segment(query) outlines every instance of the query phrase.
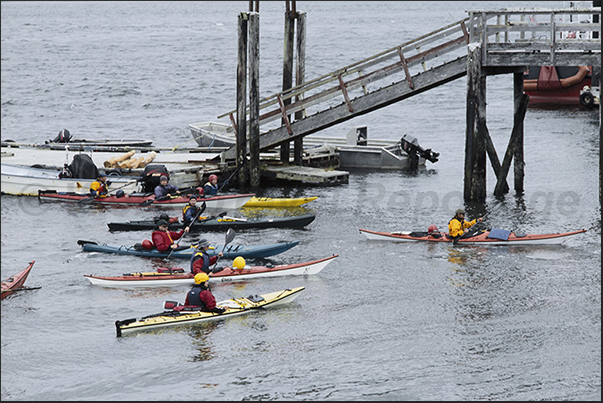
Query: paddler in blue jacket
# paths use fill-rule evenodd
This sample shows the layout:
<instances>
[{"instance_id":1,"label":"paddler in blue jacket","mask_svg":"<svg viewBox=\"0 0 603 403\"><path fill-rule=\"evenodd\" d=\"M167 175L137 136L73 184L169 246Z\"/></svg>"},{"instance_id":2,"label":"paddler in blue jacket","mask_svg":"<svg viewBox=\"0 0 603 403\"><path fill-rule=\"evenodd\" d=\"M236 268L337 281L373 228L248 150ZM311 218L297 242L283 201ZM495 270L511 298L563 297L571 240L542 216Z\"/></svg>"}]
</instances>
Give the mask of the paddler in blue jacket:
<instances>
[{"instance_id":1,"label":"paddler in blue jacket","mask_svg":"<svg viewBox=\"0 0 603 403\"><path fill-rule=\"evenodd\" d=\"M155 200L164 200L170 198L174 194L178 195L181 193L176 186L168 184L168 177L164 175L161 175L160 180L160 184L156 186L154 190L155 196Z\"/></svg>"},{"instance_id":2,"label":"paddler in blue jacket","mask_svg":"<svg viewBox=\"0 0 603 403\"><path fill-rule=\"evenodd\" d=\"M209 276L205 273L202 272L195 275L194 280L195 284L187 294L184 305L189 306L201 307L203 311L221 314L227 309L216 306L216 301L214 296L209 289L209 285L207 283L209 280Z\"/></svg>"},{"instance_id":3,"label":"paddler in blue jacket","mask_svg":"<svg viewBox=\"0 0 603 403\"><path fill-rule=\"evenodd\" d=\"M467 233L469 228L478 222L482 222L482 216L469 222L465 220L465 213L464 209L460 208L456 210L455 215L450 221L448 227L449 231L449 237L454 239L462 236Z\"/></svg>"},{"instance_id":4,"label":"paddler in blue jacket","mask_svg":"<svg viewBox=\"0 0 603 403\"><path fill-rule=\"evenodd\" d=\"M195 216L196 216L200 209L200 207L196 206L197 200L197 196L193 194L189 197L189 201L187 205L183 207L183 223L185 226L189 226Z\"/></svg>"},{"instance_id":5,"label":"paddler in blue jacket","mask_svg":"<svg viewBox=\"0 0 603 403\"><path fill-rule=\"evenodd\" d=\"M204 196L206 197L211 196L215 196L217 195L220 188L218 184L218 179L217 175L213 174L209 176L208 181L204 186L203 188ZM223 186L227 185L230 182L226 179L222 185Z\"/></svg>"}]
</instances>

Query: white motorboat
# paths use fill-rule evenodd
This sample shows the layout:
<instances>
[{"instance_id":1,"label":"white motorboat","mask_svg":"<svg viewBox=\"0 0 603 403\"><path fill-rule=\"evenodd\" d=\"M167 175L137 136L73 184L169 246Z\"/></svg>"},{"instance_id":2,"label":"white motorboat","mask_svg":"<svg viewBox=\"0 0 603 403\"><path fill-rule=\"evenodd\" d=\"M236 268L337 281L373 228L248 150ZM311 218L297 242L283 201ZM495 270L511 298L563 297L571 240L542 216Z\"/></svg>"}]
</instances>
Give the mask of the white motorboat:
<instances>
[{"instance_id":1,"label":"white motorboat","mask_svg":"<svg viewBox=\"0 0 603 403\"><path fill-rule=\"evenodd\" d=\"M72 192L83 193L88 192L91 184L96 179L66 178L59 177L61 171L20 165L7 164L1 163L1 194L38 196L38 190L53 190L57 192ZM121 177L108 176L108 180L112 183L108 190L119 188L128 193L139 191L139 181L135 178L119 176Z\"/></svg>"}]
</instances>

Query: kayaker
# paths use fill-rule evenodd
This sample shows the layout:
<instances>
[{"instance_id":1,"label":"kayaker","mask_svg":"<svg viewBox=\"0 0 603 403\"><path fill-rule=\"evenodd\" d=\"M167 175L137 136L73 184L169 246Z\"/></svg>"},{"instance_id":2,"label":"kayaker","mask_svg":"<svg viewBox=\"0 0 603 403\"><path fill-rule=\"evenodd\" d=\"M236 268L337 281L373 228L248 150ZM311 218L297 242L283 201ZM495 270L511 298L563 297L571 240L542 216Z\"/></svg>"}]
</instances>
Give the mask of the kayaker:
<instances>
[{"instance_id":1,"label":"kayaker","mask_svg":"<svg viewBox=\"0 0 603 403\"><path fill-rule=\"evenodd\" d=\"M210 272L219 272L224 268L217 268L212 271L210 268L210 266L215 264L218 258L223 256L223 252L219 252L218 255L211 257L207 254L210 244L206 239L202 239L197 246L198 251L192 255L190 263L190 269L192 274L204 273L209 274Z\"/></svg>"},{"instance_id":2,"label":"kayaker","mask_svg":"<svg viewBox=\"0 0 603 403\"><path fill-rule=\"evenodd\" d=\"M194 195L190 195L188 204L183 207L183 221L184 225L189 226L193 219L197 214L200 210L200 206L196 206L197 200L197 196L193 194Z\"/></svg>"},{"instance_id":3,"label":"kayaker","mask_svg":"<svg viewBox=\"0 0 603 403\"><path fill-rule=\"evenodd\" d=\"M165 175L161 175L160 180L160 184L156 186L154 190L155 196L155 200L165 200L169 198L173 195L180 195L180 192L176 186L168 184L168 177Z\"/></svg>"},{"instance_id":4,"label":"kayaker","mask_svg":"<svg viewBox=\"0 0 603 403\"><path fill-rule=\"evenodd\" d=\"M204 186L203 189L205 197L209 196L213 196L217 195L220 188L220 186L218 186L218 179L217 175L213 174L209 176L208 181ZM226 185L229 183L228 179L223 182L222 186Z\"/></svg>"},{"instance_id":5,"label":"kayaker","mask_svg":"<svg viewBox=\"0 0 603 403\"><path fill-rule=\"evenodd\" d=\"M205 273L199 273L195 275L194 280L195 284L187 294L184 305L187 306L195 306L201 307L203 311L216 313L220 314L224 312L226 309L216 305L216 301L214 296L211 292L207 283L209 280L209 276Z\"/></svg>"},{"instance_id":6,"label":"kayaker","mask_svg":"<svg viewBox=\"0 0 603 403\"><path fill-rule=\"evenodd\" d=\"M94 182L91 183L90 188L90 195L97 197L106 197L108 193L108 187L107 176L105 172L99 171L97 178Z\"/></svg>"},{"instance_id":7,"label":"kayaker","mask_svg":"<svg viewBox=\"0 0 603 403\"><path fill-rule=\"evenodd\" d=\"M174 241L182 237L184 233L188 233L190 229L188 226L179 232L169 231L168 229L169 223L165 220L160 220L157 225L157 229L152 234L152 241L155 246L159 251L164 252L170 249L180 250L189 248L191 246L179 246L174 243Z\"/></svg>"},{"instance_id":8,"label":"kayaker","mask_svg":"<svg viewBox=\"0 0 603 403\"><path fill-rule=\"evenodd\" d=\"M464 209L460 208L456 210L455 215L450 221L448 227L449 231L449 237L455 239L461 237L467 233L469 228L470 227L476 224L476 222L482 222L482 216L469 222L465 220L465 213Z\"/></svg>"}]
</instances>

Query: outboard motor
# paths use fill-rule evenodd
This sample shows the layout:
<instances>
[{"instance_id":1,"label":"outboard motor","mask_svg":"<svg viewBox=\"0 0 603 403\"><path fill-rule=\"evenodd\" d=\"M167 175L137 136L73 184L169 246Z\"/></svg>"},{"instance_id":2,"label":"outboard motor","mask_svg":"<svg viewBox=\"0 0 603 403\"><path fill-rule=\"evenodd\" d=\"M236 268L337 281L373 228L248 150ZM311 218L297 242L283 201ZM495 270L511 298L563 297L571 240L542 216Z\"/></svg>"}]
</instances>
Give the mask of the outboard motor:
<instances>
[{"instance_id":1,"label":"outboard motor","mask_svg":"<svg viewBox=\"0 0 603 403\"><path fill-rule=\"evenodd\" d=\"M62 129L54 140L50 140L45 142L47 145L49 142L56 143L67 143L71 140L71 136L69 130L65 129Z\"/></svg>"}]
</instances>

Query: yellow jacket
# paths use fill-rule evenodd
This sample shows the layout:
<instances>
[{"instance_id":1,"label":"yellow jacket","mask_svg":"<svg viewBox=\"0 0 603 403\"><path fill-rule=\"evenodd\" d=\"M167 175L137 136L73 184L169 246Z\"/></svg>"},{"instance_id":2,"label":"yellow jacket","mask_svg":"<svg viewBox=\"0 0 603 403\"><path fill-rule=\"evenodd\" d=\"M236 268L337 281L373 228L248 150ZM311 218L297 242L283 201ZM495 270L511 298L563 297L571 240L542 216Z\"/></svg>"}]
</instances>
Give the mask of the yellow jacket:
<instances>
[{"instance_id":1,"label":"yellow jacket","mask_svg":"<svg viewBox=\"0 0 603 403\"><path fill-rule=\"evenodd\" d=\"M463 220L462 224L457 218L453 218L449 223L448 228L449 236L454 238L458 236L463 235L464 231L465 228L469 228L470 227L476 223L476 219L473 220L469 222L464 220Z\"/></svg>"},{"instance_id":2,"label":"yellow jacket","mask_svg":"<svg viewBox=\"0 0 603 403\"><path fill-rule=\"evenodd\" d=\"M107 183L102 183L98 180L93 182L92 183L90 187L90 193L93 195L98 196L102 194L102 193L106 193L108 192L108 188L106 184ZM104 196L106 195L101 195Z\"/></svg>"}]
</instances>

